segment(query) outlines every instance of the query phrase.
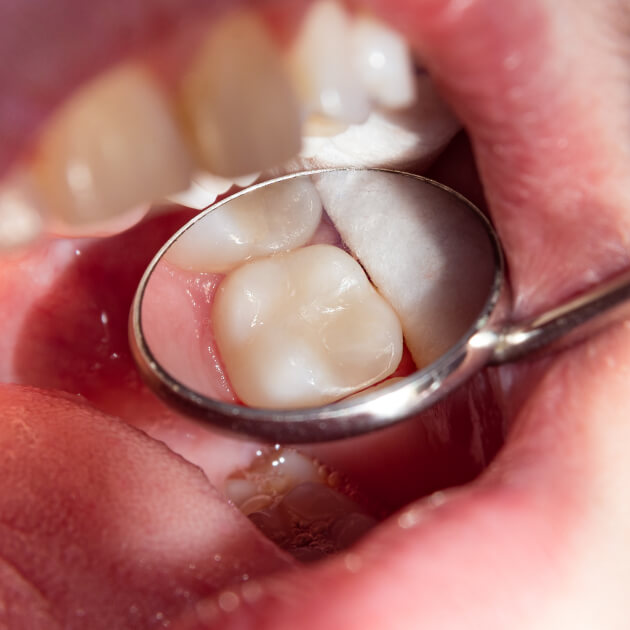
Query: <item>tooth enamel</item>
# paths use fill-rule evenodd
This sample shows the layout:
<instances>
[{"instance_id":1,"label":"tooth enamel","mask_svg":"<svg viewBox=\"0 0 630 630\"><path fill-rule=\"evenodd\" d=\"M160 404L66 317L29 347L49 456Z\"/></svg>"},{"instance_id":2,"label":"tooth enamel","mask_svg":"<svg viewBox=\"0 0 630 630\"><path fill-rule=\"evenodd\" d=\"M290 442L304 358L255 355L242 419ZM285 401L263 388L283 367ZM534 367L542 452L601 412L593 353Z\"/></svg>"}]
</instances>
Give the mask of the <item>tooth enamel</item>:
<instances>
[{"instance_id":1,"label":"tooth enamel","mask_svg":"<svg viewBox=\"0 0 630 630\"><path fill-rule=\"evenodd\" d=\"M260 173L255 173L229 179L204 172L193 175L190 187L186 190L169 196L168 199L173 202L194 209L201 210L206 208L215 201L218 196L226 192L235 185L239 187L244 188L251 185L260 177Z\"/></svg>"},{"instance_id":2,"label":"tooth enamel","mask_svg":"<svg viewBox=\"0 0 630 630\"><path fill-rule=\"evenodd\" d=\"M348 125L333 118L326 117L319 114L311 114L305 121L302 128L303 136L309 137L313 136L318 137L329 137L338 135L343 132L348 128Z\"/></svg>"},{"instance_id":3,"label":"tooth enamel","mask_svg":"<svg viewBox=\"0 0 630 630\"><path fill-rule=\"evenodd\" d=\"M218 208L196 223L194 227L183 234L166 253L165 259L183 269L222 273L247 260L298 247L306 243L316 231L321 219L322 207L318 194L311 182L304 178L298 178L270 188L262 188L231 200L229 204Z\"/></svg>"},{"instance_id":4,"label":"tooth enamel","mask_svg":"<svg viewBox=\"0 0 630 630\"><path fill-rule=\"evenodd\" d=\"M351 35L351 21L344 9L334 2L322 1L313 5L305 17L290 54L289 62L294 82L302 101L309 113L316 112L349 123L362 123L368 116L370 109L367 95L357 76L352 62Z\"/></svg>"},{"instance_id":5,"label":"tooth enamel","mask_svg":"<svg viewBox=\"0 0 630 630\"><path fill-rule=\"evenodd\" d=\"M211 172L220 176L231 177L254 172L276 165L287 159L299 150L300 143L298 109L289 79L285 74L280 56L262 22L253 14L241 12L225 19L211 31L184 78L181 87L181 106L202 165Z\"/></svg>"},{"instance_id":6,"label":"tooth enamel","mask_svg":"<svg viewBox=\"0 0 630 630\"><path fill-rule=\"evenodd\" d=\"M244 403L256 407L281 409L322 405L356 392L389 376L398 366L402 353L402 338L400 324L394 311L370 284L360 265L341 249L328 245L315 245L250 263L230 273L221 284L213 307L212 318L217 343L233 388Z\"/></svg>"},{"instance_id":7,"label":"tooth enamel","mask_svg":"<svg viewBox=\"0 0 630 630\"><path fill-rule=\"evenodd\" d=\"M34 169L48 208L56 218L70 224L84 224L114 216L145 202L160 198L188 186L191 162L161 90L147 72L138 66L129 64L110 71L83 88L63 106L44 131L37 153Z\"/></svg>"},{"instance_id":8,"label":"tooth enamel","mask_svg":"<svg viewBox=\"0 0 630 630\"><path fill-rule=\"evenodd\" d=\"M411 105L415 97L415 85L413 63L405 40L398 34L381 23L367 16L361 16L352 21L352 43L356 69L370 97L379 105L390 108L403 108Z\"/></svg>"},{"instance_id":9,"label":"tooth enamel","mask_svg":"<svg viewBox=\"0 0 630 630\"><path fill-rule=\"evenodd\" d=\"M352 125L334 137L314 136L304 137L300 155L285 165L287 171L337 166L374 166L408 170L411 164L414 171L428 166L450 141L462 126L439 97L429 76L424 74L416 79L418 97L412 106L404 110L372 111L366 122L361 125Z\"/></svg>"},{"instance_id":10,"label":"tooth enamel","mask_svg":"<svg viewBox=\"0 0 630 630\"><path fill-rule=\"evenodd\" d=\"M42 228L42 218L39 210L41 203L34 188L32 179L24 169L17 169L4 178L0 184L0 251L6 251L23 246L36 239Z\"/></svg>"},{"instance_id":11,"label":"tooth enamel","mask_svg":"<svg viewBox=\"0 0 630 630\"><path fill-rule=\"evenodd\" d=\"M470 211L437 188L420 186L412 179L384 173L377 178L373 172L347 171L338 175L314 176L314 181L327 212L348 247L366 270L374 284L399 316L408 349L417 367L423 367L447 351L465 332L481 311L485 299L475 288L491 285L493 272L490 246L483 227Z\"/></svg>"}]
</instances>

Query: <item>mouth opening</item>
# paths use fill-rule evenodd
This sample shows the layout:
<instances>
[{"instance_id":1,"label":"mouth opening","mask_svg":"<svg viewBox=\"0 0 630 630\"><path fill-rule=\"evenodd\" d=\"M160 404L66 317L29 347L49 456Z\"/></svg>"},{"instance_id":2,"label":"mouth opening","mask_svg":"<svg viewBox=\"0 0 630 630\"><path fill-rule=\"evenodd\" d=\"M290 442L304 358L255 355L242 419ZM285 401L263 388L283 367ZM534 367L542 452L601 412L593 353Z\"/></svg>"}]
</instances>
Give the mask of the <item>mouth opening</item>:
<instances>
[{"instance_id":1,"label":"mouth opening","mask_svg":"<svg viewBox=\"0 0 630 630\"><path fill-rule=\"evenodd\" d=\"M428 74L406 67L416 88L411 103L403 92L408 88L389 88L379 95L372 86L368 67L364 84L356 88L368 95L358 100L354 94L319 99L319 105L288 113L288 105L276 108L284 135L296 116L295 127L307 133L297 157L294 137L278 139L273 124L253 144L264 148L250 156L248 140L260 129L233 141L241 133L238 116L259 120L266 113L251 115L251 103L241 104L244 112L205 112L198 105L215 97L215 84L208 86L199 76L214 74L211 81L231 83L232 101L257 101L253 91L235 87L233 64L243 66L243 73L260 73L249 58L233 59L223 68L207 59L217 59L217 48L238 49L245 35L267 63L280 64L249 14L234 21L222 16L216 41L207 43L208 27L194 28L194 47L185 46L188 25L172 44L180 59L155 83L155 56L122 64L97 81L92 94L71 96L33 145L36 148L7 174L4 198L19 199L37 217L35 228L16 244L32 247L8 259L18 281L51 268L50 283L32 281L30 298L17 305L21 320L15 327L11 381L78 395L96 407L142 430L203 471L207 478L234 508L235 520L244 515L273 543L305 564L342 556L351 574L359 566L359 555L347 555L373 535L380 536L379 524L397 523L401 530L417 523L411 504L438 508L482 475L504 444L511 416L504 406L505 372L486 369L444 401L416 417L373 435L295 449L288 445L270 446L217 435L163 406L141 383L127 344L127 315L139 277L155 252L170 235L201 209L220 197L281 173L332 166L389 166L428 176L457 190L483 209L485 202L467 134L441 100ZM300 33L299 21L286 30L291 34L271 33L282 54L303 37L293 63L308 67L325 37L332 37L326 26L335 23L341 34L334 35L342 47L343 29L352 30L357 49L371 60L372 71L386 62L386 55L369 41L381 38L399 56L401 41L371 17L349 12L327 1L314 6L325 13L311 18L313 32ZM141 177L135 167L156 157L113 147L114 160L130 178L120 184L117 170L104 160L96 121L104 120L114 137L120 127L129 132L127 141L161 157ZM134 92L147 128L135 128L117 94ZM255 86L265 100L276 104L282 79ZM190 281L188 296L192 302L211 289L197 278ZM216 147L197 146L200 140L190 135L226 135L216 138ZM337 69L331 83L346 88L347 76ZM182 75L187 79L178 100L169 100ZM330 68L307 70L324 84ZM219 132L205 117L231 120ZM120 121L107 121L108 107L120 112ZM86 139L81 125L94 125L94 136ZM347 53L338 53L323 62L333 66ZM76 132L85 145L65 143ZM403 94L398 102L387 100L397 89ZM156 127L160 141L146 143ZM49 232L32 245L36 231ZM164 305L175 303L172 295L164 294ZM348 100L348 109L339 109L339 98ZM89 168L69 170L71 161ZM223 604L235 603L223 592ZM51 232L73 237L50 238Z\"/></svg>"}]
</instances>

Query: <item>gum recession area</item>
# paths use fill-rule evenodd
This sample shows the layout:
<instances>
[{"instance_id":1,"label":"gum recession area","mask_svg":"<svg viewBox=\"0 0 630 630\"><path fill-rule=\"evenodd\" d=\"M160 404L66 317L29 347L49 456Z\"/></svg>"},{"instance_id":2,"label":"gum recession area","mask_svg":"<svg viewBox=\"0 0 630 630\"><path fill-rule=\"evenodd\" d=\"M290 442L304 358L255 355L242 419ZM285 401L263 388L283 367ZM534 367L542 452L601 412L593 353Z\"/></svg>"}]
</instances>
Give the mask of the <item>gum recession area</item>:
<instances>
[{"instance_id":1,"label":"gum recession area","mask_svg":"<svg viewBox=\"0 0 630 630\"><path fill-rule=\"evenodd\" d=\"M596 563L601 568L615 560L626 517L614 509L612 475L605 480L594 474L597 462L611 461L612 473L624 470L613 463L623 459L611 444L628 443L623 415L613 402L626 397L627 335L618 330L541 368L540 373L503 371L500 375L507 390L511 376L522 385L507 409L510 417L519 412L518 431L486 480L435 510L431 505L385 524L350 558L340 558L318 569L267 584L253 614L247 605L239 619L245 627L413 627L413 618L433 627L458 628L466 618L479 627L507 627L517 618L525 627L540 627L531 617L548 611L551 599L566 610L565 592L573 593L569 608L583 627L602 627L600 613L623 592L623 569L618 570L617 590L609 589L589 608L572 605L598 592L595 584L581 579L595 531L608 545ZM59 625L82 627L76 620L88 614L120 628L128 624L129 600L121 597L128 585L134 602L143 602L137 613L157 621L181 610L192 600L243 579L213 552L239 548L243 557L252 550L224 537L226 523L249 539L256 533L240 527L237 514L218 524L200 507L221 505L189 469L174 475L181 461L130 430L123 424L65 398L5 387L1 392L5 421L2 426L3 452L12 454L3 460L3 512L12 516L3 520L2 558L21 570L21 576L3 564L2 588L33 617L51 620L54 598ZM91 283L114 276L117 265L131 276L134 264L126 247L124 263L98 258L89 267L60 264L54 275L43 254L38 266L36 254L20 274L17 264L7 264L3 284L3 321L9 324L3 339L3 378L63 388L74 383L103 408L138 421L144 410L149 428L171 421L167 412L148 399L123 358L116 376L101 367L101 388L88 372L72 371L73 356L82 350L86 332L98 341L104 328L98 316L104 292ZM71 313L75 307L54 296L36 272L62 277L69 270L66 296L79 300L73 290L81 286L92 315L87 326L71 328L83 319ZM469 404L471 395L484 387L470 390L435 417L464 419L486 409ZM91 471L101 471L90 491L100 499L97 505L81 496L84 487L61 473L72 460L74 478L84 481ZM111 557L124 531L146 541ZM282 560L260 553L259 574L282 565ZM172 513L189 514L195 526L185 531L167 516ZM590 515L589 499L608 510L605 524ZM186 577L197 586L175 596L172 586ZM406 470L405 483L417 482L418 458ZM94 366L87 343L78 367ZM159 555L169 547L182 551L187 536L188 554ZM32 549L71 550L36 557ZM596 432L605 417L609 439ZM105 362L107 343L102 343L97 354ZM173 500L179 492L190 500L184 505ZM109 545L97 534L107 525ZM190 493L195 480L204 488L199 494ZM130 457L108 458L122 448ZM76 601L62 598L70 585ZM222 618L208 625L228 627ZM134 503L147 511L128 511ZM29 347L31 335L42 344ZM200 534L199 523L211 523ZM420 443L424 428L413 437ZM196 567L191 557L204 559ZM168 569L157 574L154 565ZM77 599L86 607L77 611Z\"/></svg>"}]
</instances>

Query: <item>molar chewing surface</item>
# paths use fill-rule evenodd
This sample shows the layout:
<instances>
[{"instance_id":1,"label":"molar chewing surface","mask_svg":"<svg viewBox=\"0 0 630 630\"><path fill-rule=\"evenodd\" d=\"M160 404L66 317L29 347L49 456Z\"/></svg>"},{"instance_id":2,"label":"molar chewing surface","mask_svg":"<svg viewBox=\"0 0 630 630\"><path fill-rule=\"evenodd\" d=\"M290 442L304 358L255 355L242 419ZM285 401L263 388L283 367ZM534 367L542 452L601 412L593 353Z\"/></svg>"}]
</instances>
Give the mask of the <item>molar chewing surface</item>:
<instances>
[{"instance_id":1,"label":"molar chewing surface","mask_svg":"<svg viewBox=\"0 0 630 630\"><path fill-rule=\"evenodd\" d=\"M227 275L219 288L213 307L212 317L217 343L230 380L236 392L246 405L277 409L316 406L332 402L381 381L395 371L401 359L403 346L402 331L397 315L372 286L360 265L345 251L330 245L314 245L248 263Z\"/></svg>"},{"instance_id":2,"label":"molar chewing surface","mask_svg":"<svg viewBox=\"0 0 630 630\"><path fill-rule=\"evenodd\" d=\"M353 491L339 476L317 461L290 449L285 449L278 446L268 452L258 451L257 456L249 468L233 473L225 483L225 495L269 538L300 560L307 562L316 560L349 547L377 523L374 517L352 498Z\"/></svg>"}]
</instances>

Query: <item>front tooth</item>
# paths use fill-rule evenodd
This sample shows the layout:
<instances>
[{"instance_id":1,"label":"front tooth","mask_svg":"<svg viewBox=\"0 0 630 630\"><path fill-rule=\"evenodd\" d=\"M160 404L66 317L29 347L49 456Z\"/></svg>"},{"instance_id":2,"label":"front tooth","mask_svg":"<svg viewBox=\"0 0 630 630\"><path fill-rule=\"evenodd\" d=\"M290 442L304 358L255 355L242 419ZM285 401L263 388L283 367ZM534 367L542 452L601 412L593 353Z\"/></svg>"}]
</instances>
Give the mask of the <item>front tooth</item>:
<instances>
[{"instance_id":1,"label":"front tooth","mask_svg":"<svg viewBox=\"0 0 630 630\"><path fill-rule=\"evenodd\" d=\"M314 245L247 264L230 273L221 284L213 307L212 318L216 340L230 380L238 396L248 405L263 408L297 408L327 404L388 377L398 366L402 353L402 330L395 312L371 285L361 266L349 255L340 249L329 245Z\"/></svg>"},{"instance_id":2,"label":"front tooth","mask_svg":"<svg viewBox=\"0 0 630 630\"><path fill-rule=\"evenodd\" d=\"M351 34L350 19L344 9L334 2L324 1L313 5L306 16L291 52L289 61L294 81L303 102L309 111L322 114L347 123L363 123L368 116L370 109L367 95L358 78L352 63Z\"/></svg>"},{"instance_id":3,"label":"front tooth","mask_svg":"<svg viewBox=\"0 0 630 630\"><path fill-rule=\"evenodd\" d=\"M402 108L412 105L415 97L415 86L413 64L406 42L399 34L377 21L367 16L360 16L352 22L352 43L354 54L355 67L370 97L379 105L390 108Z\"/></svg>"},{"instance_id":4,"label":"front tooth","mask_svg":"<svg viewBox=\"0 0 630 630\"><path fill-rule=\"evenodd\" d=\"M0 251L5 251L23 246L36 239L42 230L41 204L34 187L31 177L26 169L18 168L4 178L0 184Z\"/></svg>"},{"instance_id":5,"label":"front tooth","mask_svg":"<svg viewBox=\"0 0 630 630\"><path fill-rule=\"evenodd\" d=\"M183 80L181 88L181 101L182 111L203 166L213 173L228 177L250 173L274 166L289 158L299 150L300 142L298 109L290 83L284 72L281 59L261 20L249 13L242 12L224 19L210 34Z\"/></svg>"},{"instance_id":6,"label":"front tooth","mask_svg":"<svg viewBox=\"0 0 630 630\"><path fill-rule=\"evenodd\" d=\"M162 197L187 187L191 170L191 159L177 130L165 98L157 84L139 65L129 64L112 70L86 86L62 107L42 135L34 165L34 169L48 208L56 219L75 225L99 221L124 212L145 202Z\"/></svg>"},{"instance_id":7,"label":"front tooth","mask_svg":"<svg viewBox=\"0 0 630 630\"><path fill-rule=\"evenodd\" d=\"M180 237L169 249L165 257L171 263L183 269L207 272L222 273L245 261L281 251L287 251L303 245L311 238L320 223L322 206L319 196L312 183L303 177L279 183L272 187L264 187L233 199L227 204L211 212Z\"/></svg>"}]
</instances>

